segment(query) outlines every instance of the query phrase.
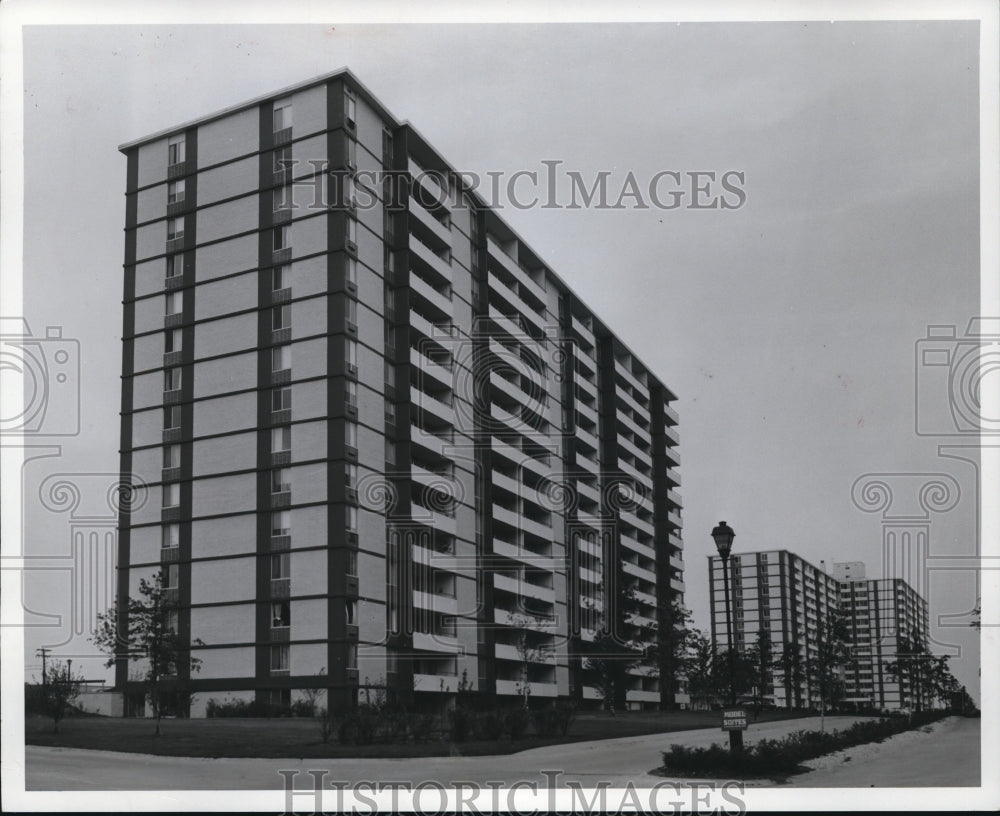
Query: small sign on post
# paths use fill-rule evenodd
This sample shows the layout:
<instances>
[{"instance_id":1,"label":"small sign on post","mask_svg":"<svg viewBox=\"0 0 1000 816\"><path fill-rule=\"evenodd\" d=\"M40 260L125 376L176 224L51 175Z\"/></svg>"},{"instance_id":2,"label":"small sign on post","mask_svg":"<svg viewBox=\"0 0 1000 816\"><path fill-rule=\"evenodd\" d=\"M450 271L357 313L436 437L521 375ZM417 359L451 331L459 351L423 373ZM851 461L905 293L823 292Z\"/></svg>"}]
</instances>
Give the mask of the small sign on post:
<instances>
[{"instance_id":1,"label":"small sign on post","mask_svg":"<svg viewBox=\"0 0 1000 816\"><path fill-rule=\"evenodd\" d=\"M741 731L748 729L748 721L746 709L730 708L722 710L722 730L727 731Z\"/></svg>"}]
</instances>

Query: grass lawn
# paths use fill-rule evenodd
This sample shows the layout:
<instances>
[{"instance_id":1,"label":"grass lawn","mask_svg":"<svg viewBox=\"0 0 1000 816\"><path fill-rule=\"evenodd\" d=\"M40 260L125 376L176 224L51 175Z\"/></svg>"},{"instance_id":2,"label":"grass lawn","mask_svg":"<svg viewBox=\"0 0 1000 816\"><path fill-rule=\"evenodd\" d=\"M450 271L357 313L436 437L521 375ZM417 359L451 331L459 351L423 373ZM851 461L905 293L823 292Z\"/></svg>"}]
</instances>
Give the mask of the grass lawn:
<instances>
[{"instance_id":1,"label":"grass lawn","mask_svg":"<svg viewBox=\"0 0 1000 816\"><path fill-rule=\"evenodd\" d=\"M657 712L623 712L613 716L605 712L579 712L566 737L541 739L531 736L515 741L471 741L455 744L443 738L421 743L358 745L341 745L333 741L323 745L316 722L309 719L283 718L268 719L256 718L168 719L161 721L161 736L153 737L154 725L152 720L96 717L68 717L61 722L59 734L53 733L51 719L30 715L26 717L26 740L27 744L107 750L175 756L214 757L390 757L508 754L531 748L564 743L716 727L720 725L720 713L699 711ZM760 714L760 722L808 716L800 711L767 711Z\"/></svg>"}]
</instances>

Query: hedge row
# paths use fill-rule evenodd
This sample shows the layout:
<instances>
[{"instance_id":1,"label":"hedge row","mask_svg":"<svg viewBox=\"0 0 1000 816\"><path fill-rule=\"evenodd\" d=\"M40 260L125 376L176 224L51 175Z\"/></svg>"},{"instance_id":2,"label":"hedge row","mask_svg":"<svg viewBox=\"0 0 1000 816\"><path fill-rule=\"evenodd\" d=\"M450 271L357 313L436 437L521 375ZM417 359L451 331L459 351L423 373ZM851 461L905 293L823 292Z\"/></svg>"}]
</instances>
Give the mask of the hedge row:
<instances>
[{"instance_id":1,"label":"hedge row","mask_svg":"<svg viewBox=\"0 0 1000 816\"><path fill-rule=\"evenodd\" d=\"M907 716L888 717L875 721L859 722L843 730L831 732L797 730L783 739L763 739L748 746L740 753L734 754L719 744L714 744L707 748L695 748L674 744L663 755L663 771L673 774L719 774L745 776L762 776L795 773L802 762L861 744L879 742L898 733L920 727L951 715L945 711L926 711Z\"/></svg>"}]
</instances>

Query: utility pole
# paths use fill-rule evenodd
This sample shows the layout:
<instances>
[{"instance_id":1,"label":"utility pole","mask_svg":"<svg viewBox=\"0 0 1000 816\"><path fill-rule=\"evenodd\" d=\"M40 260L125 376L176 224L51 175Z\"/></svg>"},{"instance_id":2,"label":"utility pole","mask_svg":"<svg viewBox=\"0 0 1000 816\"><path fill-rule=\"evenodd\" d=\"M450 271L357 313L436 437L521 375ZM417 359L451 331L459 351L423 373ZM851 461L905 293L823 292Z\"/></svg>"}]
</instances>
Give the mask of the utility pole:
<instances>
[{"instance_id":1,"label":"utility pole","mask_svg":"<svg viewBox=\"0 0 1000 816\"><path fill-rule=\"evenodd\" d=\"M47 685L46 660L48 653L52 650L42 647L36 650L36 654L40 653L42 658L42 683L43 687Z\"/></svg>"}]
</instances>

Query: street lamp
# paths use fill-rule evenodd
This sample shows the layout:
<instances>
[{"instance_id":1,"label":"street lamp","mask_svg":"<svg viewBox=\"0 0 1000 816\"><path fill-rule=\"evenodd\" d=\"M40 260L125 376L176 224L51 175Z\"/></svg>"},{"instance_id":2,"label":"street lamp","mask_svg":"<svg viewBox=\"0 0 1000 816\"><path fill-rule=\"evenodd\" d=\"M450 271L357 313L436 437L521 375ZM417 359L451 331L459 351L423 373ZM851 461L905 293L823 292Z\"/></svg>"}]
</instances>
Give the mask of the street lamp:
<instances>
[{"instance_id":1,"label":"street lamp","mask_svg":"<svg viewBox=\"0 0 1000 816\"><path fill-rule=\"evenodd\" d=\"M721 521L710 533L715 542L723 567L725 607L728 650L728 663L730 686L730 704L735 706L736 702L734 660L728 567L728 560L730 555L735 534L732 528L727 525L725 521ZM733 754L743 750L743 735L741 730L729 730L730 750Z\"/></svg>"}]
</instances>

